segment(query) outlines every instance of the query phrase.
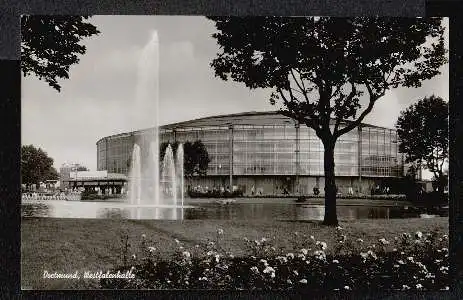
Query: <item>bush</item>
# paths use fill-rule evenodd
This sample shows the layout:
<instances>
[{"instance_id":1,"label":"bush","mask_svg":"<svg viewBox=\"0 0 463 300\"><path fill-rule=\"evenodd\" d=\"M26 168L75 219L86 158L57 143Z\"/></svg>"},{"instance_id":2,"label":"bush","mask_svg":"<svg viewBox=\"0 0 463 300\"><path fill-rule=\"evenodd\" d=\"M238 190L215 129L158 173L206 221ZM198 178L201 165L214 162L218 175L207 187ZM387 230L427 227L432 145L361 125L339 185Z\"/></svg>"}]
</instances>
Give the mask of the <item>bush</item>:
<instances>
[{"instance_id":1,"label":"bush","mask_svg":"<svg viewBox=\"0 0 463 300\"><path fill-rule=\"evenodd\" d=\"M294 233L294 253L286 253L280 249L276 249L269 240L264 239L252 241L245 239L249 255L237 257L219 247L224 230L218 229L216 241L209 241L205 245L186 250L180 241L176 240L177 248L171 259L160 259L154 246L147 247L144 236L139 246L131 255L126 238L124 243L123 252L124 261L114 270L124 272L130 269L135 275L135 279L100 279L101 288L114 289L210 289L285 290L289 289L336 290L355 290L359 291L375 289L386 290L447 290L450 282L448 272L449 261L448 246L448 235L438 236L437 232L424 233L418 232L412 234L406 233L390 241L383 238L373 245L365 245L361 239L353 240L344 235L342 228L338 227L337 232L338 241L336 245L331 245L331 254L326 243L317 240L311 235L309 239Z\"/></svg>"}]
</instances>

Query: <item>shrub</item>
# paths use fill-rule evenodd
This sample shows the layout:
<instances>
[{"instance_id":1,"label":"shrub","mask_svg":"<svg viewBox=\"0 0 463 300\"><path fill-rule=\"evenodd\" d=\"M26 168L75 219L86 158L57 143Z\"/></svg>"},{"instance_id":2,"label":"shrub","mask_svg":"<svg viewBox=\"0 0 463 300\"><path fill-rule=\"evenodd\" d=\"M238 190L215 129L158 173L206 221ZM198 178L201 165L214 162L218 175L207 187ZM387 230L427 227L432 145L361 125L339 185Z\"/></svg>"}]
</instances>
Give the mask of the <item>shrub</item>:
<instances>
[{"instance_id":1,"label":"shrub","mask_svg":"<svg viewBox=\"0 0 463 300\"><path fill-rule=\"evenodd\" d=\"M271 239L252 240L244 239L248 252L246 256L237 257L221 248L220 241L223 235L223 230L218 230L216 240L207 242L202 246L198 245L187 251L181 242L176 240L177 245L176 250L170 259L161 259L157 254L154 246L147 247L144 237L131 256L127 251L132 251L126 239L122 239L125 262L114 270L126 271L132 269L136 279L100 279L101 288L116 289L215 289L281 290L292 289L333 290L369 290L373 289L390 290L448 290L449 281L448 268L449 264L448 245L448 235L438 236L437 232L424 233L418 232L412 234L406 233L390 241L383 238L374 244L367 245L360 239L354 240L344 235L342 227L337 227L338 240L336 245L329 245L310 236L294 233L293 246L297 251L287 253L274 247ZM327 255L329 247L334 251ZM134 258L127 262L127 257Z\"/></svg>"}]
</instances>

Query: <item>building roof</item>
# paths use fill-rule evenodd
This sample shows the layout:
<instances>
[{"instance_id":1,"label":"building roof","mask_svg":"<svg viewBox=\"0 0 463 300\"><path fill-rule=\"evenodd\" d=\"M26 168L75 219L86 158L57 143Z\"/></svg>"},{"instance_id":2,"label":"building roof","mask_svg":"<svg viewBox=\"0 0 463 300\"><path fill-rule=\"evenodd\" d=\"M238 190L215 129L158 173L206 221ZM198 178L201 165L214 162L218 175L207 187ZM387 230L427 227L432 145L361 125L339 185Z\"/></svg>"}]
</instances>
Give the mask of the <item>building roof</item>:
<instances>
[{"instance_id":1,"label":"building roof","mask_svg":"<svg viewBox=\"0 0 463 300\"><path fill-rule=\"evenodd\" d=\"M128 179L128 177L126 175L118 173L107 173L107 176L95 177L75 178L71 178L64 180L67 181L106 181L119 180L123 180L127 181Z\"/></svg>"},{"instance_id":2,"label":"building roof","mask_svg":"<svg viewBox=\"0 0 463 300\"><path fill-rule=\"evenodd\" d=\"M222 127L227 128L231 125L252 125L256 126L273 125L286 125L295 124L295 120L283 115L278 111L251 111L249 112L245 112L232 114L209 116L191 120L168 124L160 126L160 130L167 130L197 127ZM135 133L139 133L154 130L151 128L144 129L134 132L129 132L117 134L102 138L97 141L97 145L101 141L107 138L116 138L125 136L129 136ZM362 123L362 127L383 128L383 127Z\"/></svg>"}]
</instances>

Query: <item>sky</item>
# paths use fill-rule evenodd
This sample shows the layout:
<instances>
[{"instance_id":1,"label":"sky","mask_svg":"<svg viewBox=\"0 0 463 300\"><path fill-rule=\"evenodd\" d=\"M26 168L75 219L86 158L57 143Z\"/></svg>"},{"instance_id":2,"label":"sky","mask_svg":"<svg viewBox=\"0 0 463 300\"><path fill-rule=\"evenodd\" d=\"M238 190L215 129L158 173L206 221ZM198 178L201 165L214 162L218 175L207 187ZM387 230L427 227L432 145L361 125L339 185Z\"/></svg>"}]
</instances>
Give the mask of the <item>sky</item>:
<instances>
[{"instance_id":1,"label":"sky","mask_svg":"<svg viewBox=\"0 0 463 300\"><path fill-rule=\"evenodd\" d=\"M214 23L203 17L175 16L95 16L88 20L102 33L82 42L88 50L80 59L79 63L71 67L69 79L61 81L62 91L58 92L34 76L22 77L21 126L22 145L32 144L43 149L54 161L54 167L58 169L64 163L80 163L96 171L96 142L103 137L139 128L140 120L128 113L134 110L135 100L139 94L140 83L144 76L141 71L149 67L145 60L141 59L149 46L153 31L157 31L159 42L159 67L158 71L159 87L159 121L160 125L208 116L249 111L267 111L277 109L268 102L269 90L250 90L242 84L229 81L225 82L215 76L210 63L220 48L211 36L215 30ZM423 83L421 88L402 88L389 91L375 106L363 122L392 129L401 111L421 98L434 94L448 100L449 64L441 68L442 74ZM448 20L444 20L447 27L446 35L448 40Z\"/></svg>"}]
</instances>

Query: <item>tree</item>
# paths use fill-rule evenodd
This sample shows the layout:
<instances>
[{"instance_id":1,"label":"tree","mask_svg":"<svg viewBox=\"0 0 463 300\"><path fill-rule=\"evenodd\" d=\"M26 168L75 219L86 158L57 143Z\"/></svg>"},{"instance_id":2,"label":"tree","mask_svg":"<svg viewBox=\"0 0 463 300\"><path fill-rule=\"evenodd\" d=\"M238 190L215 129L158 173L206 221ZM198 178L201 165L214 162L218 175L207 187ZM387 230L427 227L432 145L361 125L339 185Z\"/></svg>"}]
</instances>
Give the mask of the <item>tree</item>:
<instances>
[{"instance_id":1,"label":"tree","mask_svg":"<svg viewBox=\"0 0 463 300\"><path fill-rule=\"evenodd\" d=\"M194 176L202 176L206 175L208 167L210 160L208 154L207 149L204 144L199 139L194 142L187 141L183 143L184 153L184 176L188 178L192 178ZM161 162L164 158L167 147L170 144L175 158L179 144L177 141L173 143L165 142L160 145L160 160Z\"/></svg>"},{"instance_id":2,"label":"tree","mask_svg":"<svg viewBox=\"0 0 463 300\"><path fill-rule=\"evenodd\" d=\"M406 154L406 162L416 164L421 167L423 165L434 174L434 186L442 194L447 183L443 168L445 163L448 159L449 152L448 147L449 142L448 137L449 130L448 123L448 103L441 98L433 95L422 99L401 112L397 122L396 127L400 142L399 145L399 151Z\"/></svg>"},{"instance_id":3,"label":"tree","mask_svg":"<svg viewBox=\"0 0 463 300\"><path fill-rule=\"evenodd\" d=\"M313 129L324 145L325 203L325 214L323 223L327 225L337 225L334 151L337 139L342 135L356 128L372 110L376 101L382 97L388 89L400 87L420 87L422 81L438 75L440 66L447 62L444 44L444 30L440 19L356 18L299 17L295 18L267 17L248 18L228 17L211 17L218 31L212 35L220 47L219 52L211 64L216 76L224 80L230 79L243 83L250 89L263 88L271 89L270 103L274 105L278 102L283 104L279 112ZM368 99L368 105L362 109L359 101L362 96Z\"/></svg>"},{"instance_id":4,"label":"tree","mask_svg":"<svg viewBox=\"0 0 463 300\"><path fill-rule=\"evenodd\" d=\"M23 145L21 151L21 173L22 183L29 187L34 184L37 186L42 182L46 180L58 180L58 174L56 170L53 166L53 159L48 156L41 148L36 148L32 145Z\"/></svg>"},{"instance_id":5,"label":"tree","mask_svg":"<svg viewBox=\"0 0 463 300\"><path fill-rule=\"evenodd\" d=\"M34 74L40 79L46 82L52 87L58 91L62 89L57 79L69 78L69 72L70 66L79 62L78 54L84 54L86 51L86 47L79 43L83 38L89 37L100 33L93 24L83 21L90 17L84 16L37 16L23 15L21 19L21 68L24 76Z\"/></svg>"}]
</instances>

